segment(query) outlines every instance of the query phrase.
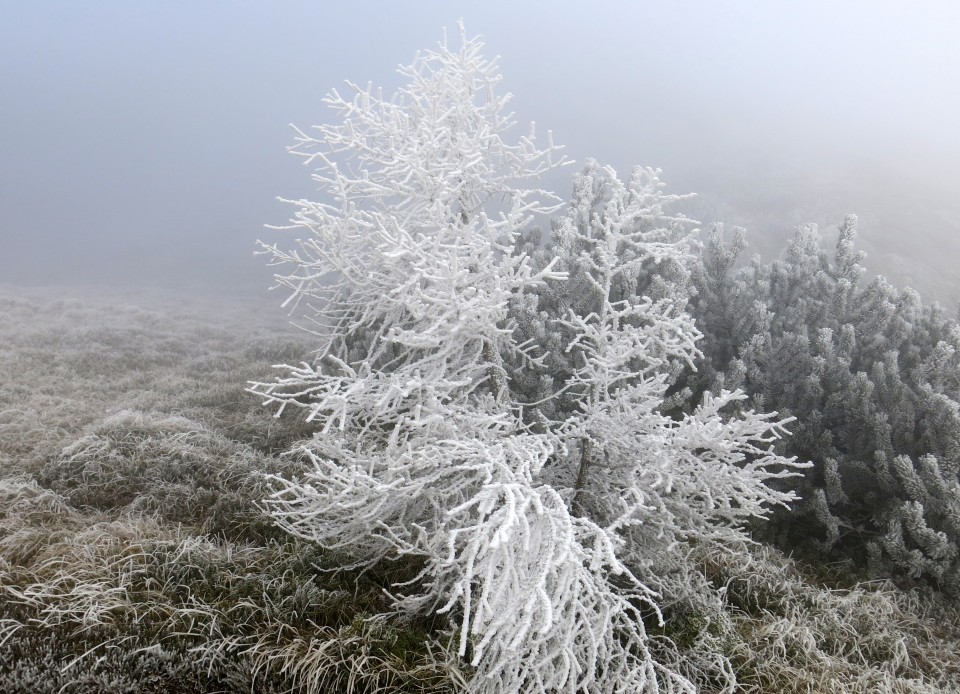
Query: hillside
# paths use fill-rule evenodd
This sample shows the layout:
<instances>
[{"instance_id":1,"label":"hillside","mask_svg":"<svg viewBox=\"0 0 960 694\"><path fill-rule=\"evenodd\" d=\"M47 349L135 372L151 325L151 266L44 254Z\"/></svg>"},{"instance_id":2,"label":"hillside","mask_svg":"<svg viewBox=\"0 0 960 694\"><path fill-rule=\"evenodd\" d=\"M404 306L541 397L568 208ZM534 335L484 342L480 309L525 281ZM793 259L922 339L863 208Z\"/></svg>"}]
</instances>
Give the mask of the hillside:
<instances>
[{"instance_id":1,"label":"hillside","mask_svg":"<svg viewBox=\"0 0 960 694\"><path fill-rule=\"evenodd\" d=\"M258 505L270 492L269 473L295 477L304 468L294 456L277 456L312 430L292 415L276 419L243 389L248 380L265 378L271 363L307 358L310 347L273 306L217 303L174 294L94 295L65 299L62 290L28 291L5 286L0 293L0 654L0 690L7 692L148 692L413 691L458 691L468 673L450 651L450 636L443 618L415 624L366 619L385 610L383 589L415 568L396 563L365 574L336 569L344 559L277 531ZM653 646L659 654L696 661L704 672L734 672L739 692L960 692L960 612L932 594L901 591L880 582L857 585L823 567L798 566L772 549L756 546L698 558L704 579L725 590L720 612L698 612L682 604L665 606L666 626L649 625ZM704 678L700 691L721 691Z\"/></svg>"}]
</instances>

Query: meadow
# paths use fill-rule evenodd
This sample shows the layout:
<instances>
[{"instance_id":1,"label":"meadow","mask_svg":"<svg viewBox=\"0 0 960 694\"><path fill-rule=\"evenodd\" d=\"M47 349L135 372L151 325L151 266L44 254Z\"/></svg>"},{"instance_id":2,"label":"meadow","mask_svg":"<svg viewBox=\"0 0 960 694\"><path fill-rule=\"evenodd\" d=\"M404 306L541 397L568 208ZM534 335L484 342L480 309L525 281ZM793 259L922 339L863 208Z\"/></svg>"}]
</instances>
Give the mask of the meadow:
<instances>
[{"instance_id":1,"label":"meadow","mask_svg":"<svg viewBox=\"0 0 960 694\"><path fill-rule=\"evenodd\" d=\"M261 504L275 489L270 477L296 478L306 467L292 450L315 431L296 411L277 417L247 390L248 382L271 379L271 365L308 361L316 340L289 325L277 301L220 301L167 292L70 291L2 286L0 290L0 691L14 693L229 692L453 692L462 689L471 672L456 656L449 625L441 615L418 621L390 619L389 590L419 567L397 560L363 572L343 566L346 559L279 530ZM762 544L745 545L722 553L689 547L703 580L720 589L721 603L664 605L665 626L647 625L653 652L682 671L685 662L702 692L960 692L960 608L928 588L903 589L884 581L857 582L827 566L801 564ZM722 688L732 672L737 688Z\"/></svg>"}]
</instances>

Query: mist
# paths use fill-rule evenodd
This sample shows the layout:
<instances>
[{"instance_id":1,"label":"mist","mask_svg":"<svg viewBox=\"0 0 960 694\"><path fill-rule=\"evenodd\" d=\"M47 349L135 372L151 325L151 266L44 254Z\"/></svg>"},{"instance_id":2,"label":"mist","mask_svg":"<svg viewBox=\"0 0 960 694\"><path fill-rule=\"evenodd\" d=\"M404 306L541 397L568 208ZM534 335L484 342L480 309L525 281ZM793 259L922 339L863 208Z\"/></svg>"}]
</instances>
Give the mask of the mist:
<instances>
[{"instance_id":1,"label":"mist","mask_svg":"<svg viewBox=\"0 0 960 694\"><path fill-rule=\"evenodd\" d=\"M254 256L255 240L284 244L292 237L264 227L284 224L292 210L276 200L314 195L308 170L285 151L293 141L288 122L304 127L332 119L320 100L346 79L393 88L400 82L394 68L433 45L462 18L469 35L482 35L489 56L497 53L520 128L535 120L540 132L550 129L576 164L544 182L565 197L572 174L590 157L626 173L634 165L660 167L672 193L697 192L687 211L705 226L718 221L748 228L749 251L775 258L798 224L817 223L828 233L848 213L858 213L866 268L952 306L960 277L960 197L957 190L960 165L960 45L960 9L953 3L846 2L598 3L565 7L554 3L458 2L386 3L132 3L116 1L89 3L50 2L4 3L0 36L0 285L147 286L223 295L264 293L272 280L263 258Z\"/></svg>"}]
</instances>

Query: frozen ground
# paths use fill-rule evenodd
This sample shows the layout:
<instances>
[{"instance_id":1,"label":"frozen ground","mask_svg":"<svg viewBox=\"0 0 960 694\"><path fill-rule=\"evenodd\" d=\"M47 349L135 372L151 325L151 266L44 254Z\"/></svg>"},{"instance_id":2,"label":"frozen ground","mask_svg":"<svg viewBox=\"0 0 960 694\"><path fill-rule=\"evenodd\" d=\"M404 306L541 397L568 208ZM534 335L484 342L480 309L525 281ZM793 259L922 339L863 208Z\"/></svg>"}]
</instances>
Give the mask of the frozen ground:
<instances>
[{"instance_id":1,"label":"frozen ground","mask_svg":"<svg viewBox=\"0 0 960 694\"><path fill-rule=\"evenodd\" d=\"M362 576L335 570L350 558L326 554L275 529L257 503L272 491L267 474L294 476L303 468L297 458L279 455L312 432L291 413L278 420L244 389L247 381L269 379L271 364L309 359L311 336L288 327L277 301L221 303L169 293L68 292L4 287L0 293L0 692L112 692L457 691L468 674L449 651L445 623L439 618L404 624L364 619L385 609L384 587L413 575L416 565L392 564ZM883 584L853 585L842 577L794 564L770 549L742 547L739 554L700 557L706 579L726 587L723 612L707 615L670 605L666 628L647 630L658 641L735 671L741 692L960 692L960 613L935 597L901 592ZM701 691L718 691L705 679Z\"/></svg>"}]
</instances>

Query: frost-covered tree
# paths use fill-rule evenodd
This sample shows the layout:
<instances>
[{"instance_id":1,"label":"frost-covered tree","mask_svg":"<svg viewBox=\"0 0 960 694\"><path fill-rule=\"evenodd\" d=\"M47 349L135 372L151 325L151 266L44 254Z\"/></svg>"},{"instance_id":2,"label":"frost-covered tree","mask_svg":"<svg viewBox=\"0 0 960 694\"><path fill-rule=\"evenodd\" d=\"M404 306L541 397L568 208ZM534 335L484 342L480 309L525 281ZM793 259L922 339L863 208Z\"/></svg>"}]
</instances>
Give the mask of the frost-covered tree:
<instances>
[{"instance_id":1,"label":"frost-covered tree","mask_svg":"<svg viewBox=\"0 0 960 694\"><path fill-rule=\"evenodd\" d=\"M787 412L796 417L782 451L814 462L801 487L804 502L795 506L793 514L775 520L781 539L794 548L803 543L886 575L922 577L953 592L960 592L960 515L960 415L958 377L960 370L960 328L935 305L926 306L912 289L897 291L880 276L861 287L863 253L855 252L856 220L852 215L841 225L833 258L824 249L816 226L801 227L782 258L765 265L758 260L734 272L733 265L744 244L741 238L725 241L719 228L711 237L693 271L698 294L690 306L704 335L703 348L706 357L686 382L694 391L722 387L741 387L751 396L754 406Z\"/></svg>"},{"instance_id":2,"label":"frost-covered tree","mask_svg":"<svg viewBox=\"0 0 960 694\"><path fill-rule=\"evenodd\" d=\"M769 488L772 477L792 475L792 462L770 452L770 444L783 433L783 424L774 414L758 414L739 406L745 396L739 392L708 393L696 408L676 419L667 412L677 401L669 392L679 372L700 356L697 346L700 334L686 308L690 285L688 277L695 244L691 220L667 210L680 196L666 194L657 171L637 167L629 181L621 181L612 169L592 162L575 179L572 201L553 227L553 247L570 279L538 292L541 330L553 341L564 340L550 366L567 377L558 398L563 404L550 410L557 419L555 428L565 443L566 455L551 468L553 484L567 494L573 511L604 526L616 527L624 545L620 554L635 571L666 591L666 574L682 569L678 546L687 542L720 542L740 537L739 528L743 520L764 516L772 505L789 503L793 495ZM516 311L532 327L530 301L524 311Z\"/></svg>"},{"instance_id":3,"label":"frost-covered tree","mask_svg":"<svg viewBox=\"0 0 960 694\"><path fill-rule=\"evenodd\" d=\"M518 334L541 345L545 352L544 369L532 370L518 363L511 374L515 390L522 401L538 404L527 413L561 420L578 409L576 398L566 395L566 384L580 364L578 348L567 349L578 333L563 321L571 312L582 317L601 310L602 303L596 285L592 256L596 254L598 231L593 228L609 213L613 197L641 196L640 187L651 185L657 190L638 203L652 206L632 213L646 215L648 226L644 231L644 243L639 245L623 242L616 250L623 264L612 279L608 300L614 302L651 300L664 307L666 298L677 314L682 317L691 288L688 266L691 257L691 221L679 215L668 216L663 208L688 196L668 195L663 192L654 172L638 168L628 185L618 180L615 172L590 160L582 173L574 177L571 200L563 215L553 220L549 244L539 248L540 230L535 228L527 241L535 266L542 267L550 263L567 274L566 282L553 282L514 298L510 313L518 325ZM670 366L679 366L683 360L678 360Z\"/></svg>"},{"instance_id":4,"label":"frost-covered tree","mask_svg":"<svg viewBox=\"0 0 960 694\"><path fill-rule=\"evenodd\" d=\"M302 408L319 429L316 438L300 450L315 466L302 480L275 479L277 492L267 501L277 521L290 532L351 556L356 564L371 567L384 560L405 558L423 567L416 579L395 588L397 611L408 614L450 614L458 650L476 669L472 691L690 691L690 685L651 659L640 609L656 609L651 593L616 555L622 541L616 531L571 513L566 499L542 479L542 467L560 448L554 433L528 431L511 396L504 360L536 365L537 355L515 340L506 310L512 296L562 275L548 265L537 270L517 247L518 237L536 216L548 212L557 199L529 183L557 163L554 145L538 146L533 133L510 141L506 96L499 96L496 64L481 57L479 41L463 39L458 51L444 43L400 71L410 82L391 98L351 84L351 100L334 92L326 99L342 120L299 135L295 151L317 168L314 177L328 197L322 201L299 200L291 229L304 233L294 250L263 246L274 262L293 269L278 277L323 342L314 362L282 367L283 377L253 387L271 405Z\"/></svg>"},{"instance_id":5,"label":"frost-covered tree","mask_svg":"<svg viewBox=\"0 0 960 694\"><path fill-rule=\"evenodd\" d=\"M293 269L276 277L323 342L313 362L281 367L282 377L252 387L269 405L302 408L318 428L316 437L298 450L314 467L301 479L274 478L276 492L266 501L278 523L289 532L339 552L366 569L400 557L420 568L415 578L393 587L399 614L448 616L456 651L476 668L470 691L693 692L696 686L676 669L695 669L654 658L644 624L660 621L657 571L683 561L669 558L680 543L729 539L741 522L793 497L766 485L793 464L768 450L783 428L774 415L720 411L741 395L722 392L679 421L661 412L671 380L696 354L697 331L684 309L689 242L685 219L665 215L667 197L653 172L641 170L625 185L609 170L591 164L557 230L563 257L533 256L532 223L555 208L557 199L530 182L559 163L554 145L538 146L533 134L512 141L495 64L481 57L479 41L464 38L455 52L445 42L400 71L410 82L391 98L354 86L351 101L334 92L326 99L342 120L299 135L294 151L317 168L314 177L328 197L321 201L299 200L290 229L304 233L294 250L264 245L273 262ZM561 287L540 326L558 333L566 362L547 364L543 346L556 342L521 325L554 284ZM564 397L565 416L555 419L517 395L520 376L542 374L548 400ZM665 281L668 265L679 281Z\"/></svg>"}]
</instances>

